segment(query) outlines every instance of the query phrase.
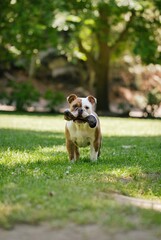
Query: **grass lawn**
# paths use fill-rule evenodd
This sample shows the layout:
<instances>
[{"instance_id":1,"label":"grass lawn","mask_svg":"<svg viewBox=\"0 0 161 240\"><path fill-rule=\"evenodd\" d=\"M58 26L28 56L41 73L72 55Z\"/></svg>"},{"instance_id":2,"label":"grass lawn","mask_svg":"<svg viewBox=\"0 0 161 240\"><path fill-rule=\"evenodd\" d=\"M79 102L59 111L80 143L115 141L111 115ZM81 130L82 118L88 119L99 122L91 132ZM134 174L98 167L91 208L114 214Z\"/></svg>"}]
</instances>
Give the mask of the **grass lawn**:
<instances>
[{"instance_id":1,"label":"grass lawn","mask_svg":"<svg viewBox=\"0 0 161 240\"><path fill-rule=\"evenodd\" d=\"M62 226L68 222L74 222L80 224L98 223L113 228L134 228L156 226L161 224L161 215L158 211L141 209L133 206L121 205L114 200L113 193L119 193L128 196L146 199L161 200L161 121L157 120L129 119L110 118L104 117L101 118L101 124L103 136L103 143L101 152L101 156L98 163L93 164L88 160L89 153L88 149L81 149L81 157L80 161L74 164L69 163L65 145L64 128L65 122L62 116L23 114L25 115L9 114L0 113L0 227L9 228L18 223L26 223L35 224L40 222L49 221L55 226Z\"/></svg>"}]
</instances>

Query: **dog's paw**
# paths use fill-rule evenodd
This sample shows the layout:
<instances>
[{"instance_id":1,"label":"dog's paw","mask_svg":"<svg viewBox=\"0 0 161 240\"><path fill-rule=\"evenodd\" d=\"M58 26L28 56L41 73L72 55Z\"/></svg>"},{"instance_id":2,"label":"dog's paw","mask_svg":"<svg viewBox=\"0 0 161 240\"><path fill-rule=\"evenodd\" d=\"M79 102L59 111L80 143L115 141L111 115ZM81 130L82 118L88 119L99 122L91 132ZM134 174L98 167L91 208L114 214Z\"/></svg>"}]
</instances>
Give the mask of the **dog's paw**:
<instances>
[{"instance_id":1,"label":"dog's paw","mask_svg":"<svg viewBox=\"0 0 161 240\"><path fill-rule=\"evenodd\" d=\"M97 122L96 118L92 115L90 115L86 117L86 120L90 127L92 128L96 127Z\"/></svg>"}]
</instances>

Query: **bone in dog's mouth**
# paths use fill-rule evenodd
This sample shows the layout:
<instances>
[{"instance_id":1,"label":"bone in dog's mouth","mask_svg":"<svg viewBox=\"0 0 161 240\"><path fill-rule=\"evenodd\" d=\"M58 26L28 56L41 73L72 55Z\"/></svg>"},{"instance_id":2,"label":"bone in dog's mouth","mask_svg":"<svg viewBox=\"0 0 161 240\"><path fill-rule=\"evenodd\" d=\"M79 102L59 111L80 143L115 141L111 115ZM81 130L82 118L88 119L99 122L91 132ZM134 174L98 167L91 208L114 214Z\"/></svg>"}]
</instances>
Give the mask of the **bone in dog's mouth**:
<instances>
[{"instance_id":1,"label":"bone in dog's mouth","mask_svg":"<svg viewBox=\"0 0 161 240\"><path fill-rule=\"evenodd\" d=\"M73 120L74 122L81 123L86 123L86 120L79 118L75 118L77 119Z\"/></svg>"}]
</instances>

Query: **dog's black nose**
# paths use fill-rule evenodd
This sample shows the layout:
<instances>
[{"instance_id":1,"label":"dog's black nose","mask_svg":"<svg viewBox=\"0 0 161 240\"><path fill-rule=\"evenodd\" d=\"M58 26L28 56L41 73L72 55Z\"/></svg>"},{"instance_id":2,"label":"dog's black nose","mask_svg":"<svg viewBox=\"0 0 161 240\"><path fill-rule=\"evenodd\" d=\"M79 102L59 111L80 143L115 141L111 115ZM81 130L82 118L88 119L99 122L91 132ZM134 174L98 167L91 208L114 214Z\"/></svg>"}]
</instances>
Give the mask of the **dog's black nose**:
<instances>
[{"instance_id":1,"label":"dog's black nose","mask_svg":"<svg viewBox=\"0 0 161 240\"><path fill-rule=\"evenodd\" d=\"M83 111L83 109L81 108L79 108L78 111L79 116L82 115Z\"/></svg>"}]
</instances>

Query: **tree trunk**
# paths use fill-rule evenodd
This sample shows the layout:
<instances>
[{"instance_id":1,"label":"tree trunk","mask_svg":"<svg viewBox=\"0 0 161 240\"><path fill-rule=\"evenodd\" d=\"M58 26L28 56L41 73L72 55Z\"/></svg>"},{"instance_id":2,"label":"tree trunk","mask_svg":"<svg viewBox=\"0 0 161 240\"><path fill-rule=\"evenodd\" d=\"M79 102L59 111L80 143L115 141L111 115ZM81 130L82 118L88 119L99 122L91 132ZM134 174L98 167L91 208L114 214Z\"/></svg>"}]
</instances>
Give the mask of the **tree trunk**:
<instances>
[{"instance_id":1,"label":"tree trunk","mask_svg":"<svg viewBox=\"0 0 161 240\"><path fill-rule=\"evenodd\" d=\"M110 61L110 52L106 50L104 52L102 47L102 51L98 60L95 67L96 79L96 97L98 100L97 106L97 110L101 112L109 112L110 110L109 90L109 79Z\"/></svg>"},{"instance_id":2,"label":"tree trunk","mask_svg":"<svg viewBox=\"0 0 161 240\"><path fill-rule=\"evenodd\" d=\"M109 112L110 110L109 92L109 78L108 80L109 73L109 69L103 67L103 66L99 68L101 69L97 69L96 72L96 97L98 101L97 106L97 110L103 112Z\"/></svg>"},{"instance_id":3,"label":"tree trunk","mask_svg":"<svg viewBox=\"0 0 161 240\"><path fill-rule=\"evenodd\" d=\"M29 78L33 78L35 73L36 63L36 56L34 55L32 55L30 63L28 72Z\"/></svg>"},{"instance_id":4,"label":"tree trunk","mask_svg":"<svg viewBox=\"0 0 161 240\"><path fill-rule=\"evenodd\" d=\"M88 89L92 95L93 93L94 95L95 90L95 86L96 76L95 67L93 67L92 63L87 59L88 76Z\"/></svg>"}]
</instances>

